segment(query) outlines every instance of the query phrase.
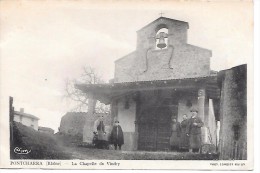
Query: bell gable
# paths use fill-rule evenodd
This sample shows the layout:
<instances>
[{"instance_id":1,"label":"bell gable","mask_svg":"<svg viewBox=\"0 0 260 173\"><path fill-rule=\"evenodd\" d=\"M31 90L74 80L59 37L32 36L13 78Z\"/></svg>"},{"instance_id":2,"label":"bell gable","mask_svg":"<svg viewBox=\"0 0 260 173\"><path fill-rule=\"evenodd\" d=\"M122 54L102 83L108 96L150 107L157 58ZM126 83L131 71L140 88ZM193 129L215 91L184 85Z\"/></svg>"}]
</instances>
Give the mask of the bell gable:
<instances>
[{"instance_id":1,"label":"bell gable","mask_svg":"<svg viewBox=\"0 0 260 173\"><path fill-rule=\"evenodd\" d=\"M210 75L210 58L212 54L210 50L191 45L187 43L187 31L190 25L186 22L180 21L163 17L161 17L137 31L137 44L136 51L120 59L115 62L115 82L126 82L139 81L156 80L171 79L188 78L206 76Z\"/></svg>"}]
</instances>

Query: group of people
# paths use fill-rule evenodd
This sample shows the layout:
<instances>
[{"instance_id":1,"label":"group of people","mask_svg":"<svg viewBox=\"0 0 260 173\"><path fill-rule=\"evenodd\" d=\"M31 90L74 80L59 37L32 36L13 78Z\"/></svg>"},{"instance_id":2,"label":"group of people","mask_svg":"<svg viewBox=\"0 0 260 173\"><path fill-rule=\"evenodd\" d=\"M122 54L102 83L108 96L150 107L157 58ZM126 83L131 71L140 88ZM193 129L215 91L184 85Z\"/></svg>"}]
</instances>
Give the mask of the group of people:
<instances>
[{"instance_id":1,"label":"group of people","mask_svg":"<svg viewBox=\"0 0 260 173\"><path fill-rule=\"evenodd\" d=\"M177 122L177 118L172 118L172 131L170 139L171 150L176 151L183 151L183 152L191 150L193 152L199 152L201 147L201 127L204 125L201 119L197 116L198 112L196 109L192 109L191 112L191 116L188 120L188 116L184 113L182 122Z\"/></svg>"},{"instance_id":2,"label":"group of people","mask_svg":"<svg viewBox=\"0 0 260 173\"><path fill-rule=\"evenodd\" d=\"M121 149L121 147L124 143L124 137L123 132L118 120L115 120L114 125L111 131L111 135L107 135L105 128L104 122L104 118L105 117L101 116L94 122L94 135L93 142L96 147L104 149L104 148L108 148L109 144L113 144L114 145L114 149L117 150L117 147L120 151Z\"/></svg>"},{"instance_id":3,"label":"group of people","mask_svg":"<svg viewBox=\"0 0 260 173\"><path fill-rule=\"evenodd\" d=\"M181 151L183 152L191 150L193 152L199 152L201 147L201 127L204 125L201 119L197 116L198 112L196 109L192 109L191 111L191 115L190 119L186 114L183 115L183 119L182 122L177 122L177 121L176 117L172 118L172 128L170 140L171 150L176 151ZM99 119L95 121L94 126L94 137L93 142L97 147L98 148L105 148L109 146L109 144L113 144L114 145L114 149L117 150L117 149L121 150L121 148L124 143L124 137L123 132L118 120L115 121L110 135L107 135L105 131L105 127L103 119L105 117L101 116Z\"/></svg>"}]
</instances>

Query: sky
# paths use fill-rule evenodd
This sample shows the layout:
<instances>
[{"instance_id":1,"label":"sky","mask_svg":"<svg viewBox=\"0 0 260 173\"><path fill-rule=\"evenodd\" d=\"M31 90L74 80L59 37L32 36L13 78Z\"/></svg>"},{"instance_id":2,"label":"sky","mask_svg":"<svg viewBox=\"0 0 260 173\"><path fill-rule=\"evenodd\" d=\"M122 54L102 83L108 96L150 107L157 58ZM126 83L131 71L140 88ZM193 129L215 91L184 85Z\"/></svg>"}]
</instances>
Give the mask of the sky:
<instances>
[{"instance_id":1,"label":"sky","mask_svg":"<svg viewBox=\"0 0 260 173\"><path fill-rule=\"evenodd\" d=\"M136 49L136 31L160 17L159 13L163 12L164 17L185 21L189 23L188 38L188 43L197 46L212 50L211 69L217 71L230 68L244 63L253 64L253 7L251 1L213 1L209 2L197 1L142 1L138 3L133 1L101 1L71 1L67 0L59 1L21 1L15 1L2 0L0 4L0 74L1 118L8 119L8 97L13 96L15 109L24 108L26 113L32 114L40 118L39 125L53 128L57 132L62 116L73 108L74 104L68 100L64 99L66 79L77 79L82 72L82 66L91 66L97 69L106 81L113 78L114 72L114 61Z\"/></svg>"}]
</instances>

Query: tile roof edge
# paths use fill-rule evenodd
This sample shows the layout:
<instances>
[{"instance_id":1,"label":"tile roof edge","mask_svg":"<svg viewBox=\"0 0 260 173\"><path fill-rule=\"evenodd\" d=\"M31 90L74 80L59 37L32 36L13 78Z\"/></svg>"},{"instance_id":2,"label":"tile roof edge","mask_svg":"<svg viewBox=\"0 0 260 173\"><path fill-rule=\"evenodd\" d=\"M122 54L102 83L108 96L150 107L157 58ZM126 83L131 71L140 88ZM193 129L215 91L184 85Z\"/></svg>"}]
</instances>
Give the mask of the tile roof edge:
<instances>
[{"instance_id":1,"label":"tile roof edge","mask_svg":"<svg viewBox=\"0 0 260 173\"><path fill-rule=\"evenodd\" d=\"M94 86L103 85L107 85L107 86L111 85L124 84L139 83L154 82L172 81L177 80L182 80L197 79L202 79L209 78L213 77L211 78L217 77L217 74L213 74L206 76L192 77L188 78L184 78L168 79L152 80L137 81L125 82L111 83L95 84L84 84L82 83L77 85L96 85Z\"/></svg>"}]
</instances>

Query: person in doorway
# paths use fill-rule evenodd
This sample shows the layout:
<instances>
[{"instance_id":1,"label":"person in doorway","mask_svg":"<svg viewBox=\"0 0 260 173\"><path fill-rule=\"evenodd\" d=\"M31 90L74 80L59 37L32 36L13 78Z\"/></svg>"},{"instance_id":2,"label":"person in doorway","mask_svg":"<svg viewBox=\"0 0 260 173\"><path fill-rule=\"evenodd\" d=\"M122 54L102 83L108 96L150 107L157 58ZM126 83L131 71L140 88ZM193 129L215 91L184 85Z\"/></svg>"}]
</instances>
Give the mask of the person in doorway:
<instances>
[{"instance_id":1,"label":"person in doorway","mask_svg":"<svg viewBox=\"0 0 260 173\"><path fill-rule=\"evenodd\" d=\"M172 124L171 135L170 140L171 150L174 151L178 151L179 149L180 128L180 123L176 121L178 120L175 118L172 119Z\"/></svg>"},{"instance_id":2,"label":"person in doorway","mask_svg":"<svg viewBox=\"0 0 260 173\"><path fill-rule=\"evenodd\" d=\"M123 132L118 120L116 120L111 133L111 140L110 138L112 145L113 143L116 151L118 146L119 150L121 150L121 147L124 143L124 137Z\"/></svg>"},{"instance_id":3,"label":"person in doorway","mask_svg":"<svg viewBox=\"0 0 260 173\"><path fill-rule=\"evenodd\" d=\"M189 136L187 136L186 131L187 133L187 128L189 124L189 122L188 118L186 114L183 115L183 120L180 125L181 127L180 143L180 150L185 152L189 151Z\"/></svg>"},{"instance_id":4,"label":"person in doorway","mask_svg":"<svg viewBox=\"0 0 260 173\"><path fill-rule=\"evenodd\" d=\"M199 152L201 148L201 128L204 124L201 119L196 115L198 115L198 111L195 109L191 109L191 114L192 114L188 124L187 131L187 136L189 136L190 140L190 148L192 151L193 152Z\"/></svg>"}]
</instances>

